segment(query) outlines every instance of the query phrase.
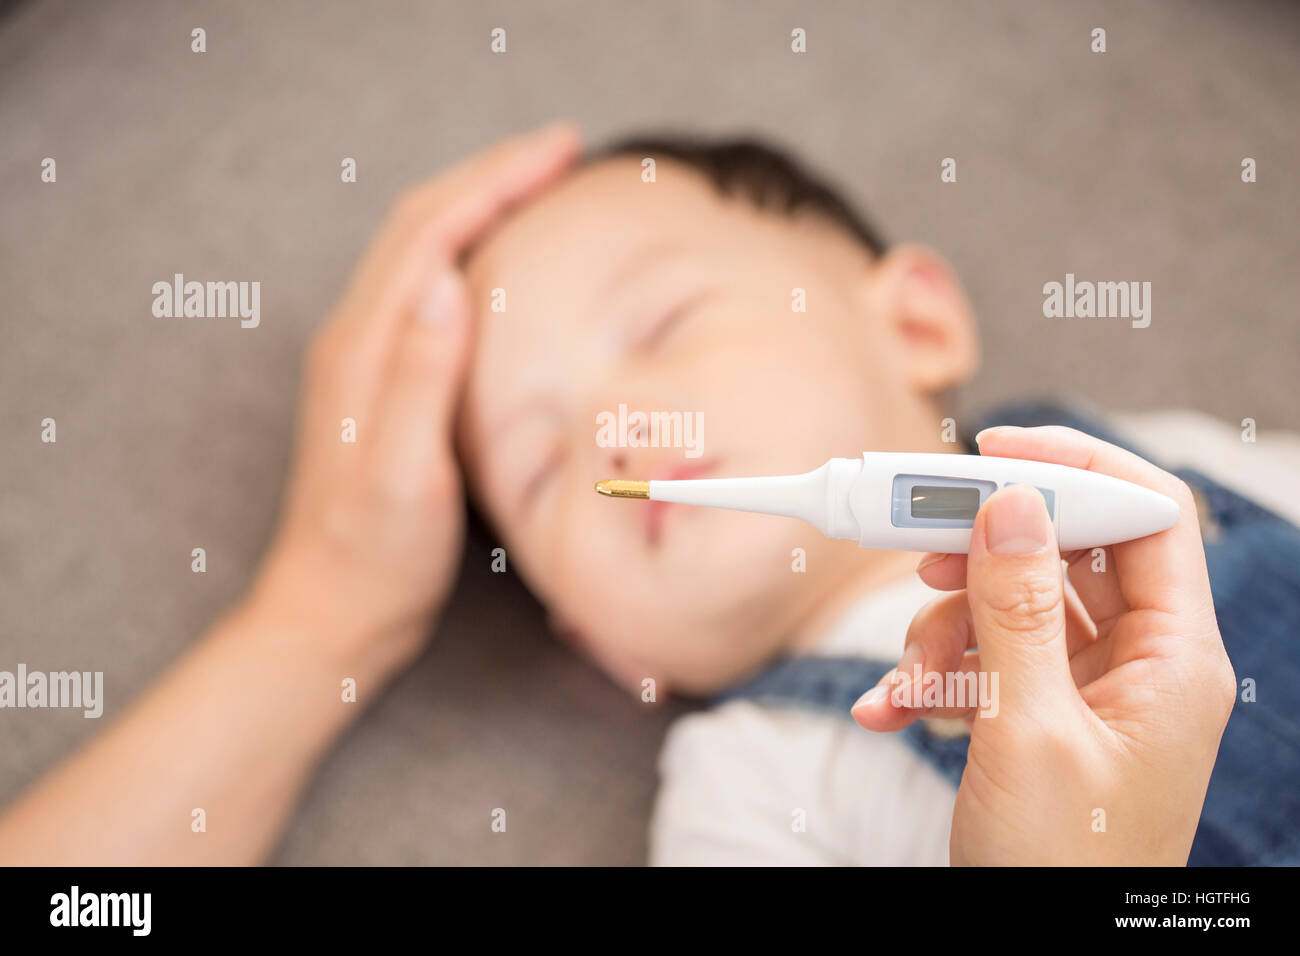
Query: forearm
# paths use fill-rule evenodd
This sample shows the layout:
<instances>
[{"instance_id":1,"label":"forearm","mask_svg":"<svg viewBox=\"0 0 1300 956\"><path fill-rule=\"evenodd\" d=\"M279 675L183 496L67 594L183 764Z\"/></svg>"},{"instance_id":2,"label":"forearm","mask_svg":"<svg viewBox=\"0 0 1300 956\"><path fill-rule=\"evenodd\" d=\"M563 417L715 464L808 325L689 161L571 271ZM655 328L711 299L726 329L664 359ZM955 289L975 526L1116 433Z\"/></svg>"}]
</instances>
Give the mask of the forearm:
<instances>
[{"instance_id":1,"label":"forearm","mask_svg":"<svg viewBox=\"0 0 1300 956\"><path fill-rule=\"evenodd\" d=\"M396 654L386 660L347 649L362 646L322 634L255 599L234 608L115 724L35 784L0 819L0 864L247 864L263 859L274 845L314 763L363 705L343 700L343 680L354 677L362 701L402 663ZM203 811L204 829L197 828L197 810Z\"/></svg>"}]
</instances>

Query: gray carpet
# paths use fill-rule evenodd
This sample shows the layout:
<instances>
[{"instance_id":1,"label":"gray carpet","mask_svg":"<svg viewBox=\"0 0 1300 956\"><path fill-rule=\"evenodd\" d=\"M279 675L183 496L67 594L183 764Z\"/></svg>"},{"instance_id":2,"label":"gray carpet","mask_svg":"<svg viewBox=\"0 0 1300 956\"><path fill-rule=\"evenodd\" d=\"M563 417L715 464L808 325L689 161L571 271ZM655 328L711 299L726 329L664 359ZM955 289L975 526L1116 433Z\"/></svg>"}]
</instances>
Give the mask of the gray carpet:
<instances>
[{"instance_id":1,"label":"gray carpet","mask_svg":"<svg viewBox=\"0 0 1300 956\"><path fill-rule=\"evenodd\" d=\"M1216 3L614 3L32 2L11 7L0 24L0 280L5 300L0 352L0 668L105 670L109 720L243 589L269 534L287 461L300 351L398 188L503 135L560 115L577 119L595 140L649 126L769 134L843 182L895 239L920 239L943 251L965 280L983 324L985 371L961 398L966 410L1024 393L1072 393L1114 410L1189 407L1267 427L1297 428L1297 185L1300 13L1291 3ZM275 859L282 863L635 863L643 860L655 749L672 709L648 710L552 643L531 600L515 582L487 574L487 542L476 540L457 601L431 649L330 755ZM70 712L0 711L0 801L6 801L97 726ZM156 321L150 285L174 274L262 281L262 326ZM1082 278L1148 280L1153 286L1151 327L1136 331L1120 320L1045 320L1041 287L1071 271ZM358 158L359 183L339 184L340 157ZM509 834L490 833L490 812L511 807ZM489 54L488 31L507 27L508 54ZM957 158L958 183L939 183L939 160ZM190 573L192 547L207 547L208 574ZM808 30L808 54L789 53L794 26ZM1088 52L1092 27L1108 30L1106 54ZM58 420L57 445L39 442L42 418ZM208 53L189 52L193 26L207 29ZM1258 160L1258 183L1240 182L1243 156ZM57 159L58 184L40 182L40 161Z\"/></svg>"}]
</instances>

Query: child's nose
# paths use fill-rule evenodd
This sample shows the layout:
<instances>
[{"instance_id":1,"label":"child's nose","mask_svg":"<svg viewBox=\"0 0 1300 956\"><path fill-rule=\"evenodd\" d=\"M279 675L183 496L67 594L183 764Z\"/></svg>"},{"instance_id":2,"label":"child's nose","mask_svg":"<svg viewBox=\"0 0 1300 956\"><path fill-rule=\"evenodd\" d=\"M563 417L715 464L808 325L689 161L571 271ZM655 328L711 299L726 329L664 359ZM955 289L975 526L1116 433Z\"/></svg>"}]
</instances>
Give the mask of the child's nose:
<instances>
[{"instance_id":1,"label":"child's nose","mask_svg":"<svg viewBox=\"0 0 1300 956\"><path fill-rule=\"evenodd\" d=\"M620 476L624 474L629 465L628 456L625 450L614 448L606 450L605 461L606 468L612 476Z\"/></svg>"}]
</instances>

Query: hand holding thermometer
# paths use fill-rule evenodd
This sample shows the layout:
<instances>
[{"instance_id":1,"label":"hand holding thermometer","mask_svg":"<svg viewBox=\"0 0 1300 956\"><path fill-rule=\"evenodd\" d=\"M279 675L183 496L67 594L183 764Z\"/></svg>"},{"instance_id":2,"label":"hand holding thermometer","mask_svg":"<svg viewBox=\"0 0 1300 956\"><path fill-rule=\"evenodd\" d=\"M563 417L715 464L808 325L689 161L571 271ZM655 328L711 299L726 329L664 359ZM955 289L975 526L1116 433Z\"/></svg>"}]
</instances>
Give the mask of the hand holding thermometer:
<instances>
[{"instance_id":1,"label":"hand holding thermometer","mask_svg":"<svg viewBox=\"0 0 1300 956\"><path fill-rule=\"evenodd\" d=\"M829 537L857 539L860 547L918 552L967 553L976 512L994 491L1012 484L1029 484L1042 492L1062 552L1110 545L1167 530L1177 522L1180 510L1173 500L1149 489L1110 476L1052 463L972 455L894 453L866 453L859 459L834 458L819 468L801 475L735 478L635 481L612 478L595 483L597 491L608 496L654 500L800 518Z\"/></svg>"}]
</instances>

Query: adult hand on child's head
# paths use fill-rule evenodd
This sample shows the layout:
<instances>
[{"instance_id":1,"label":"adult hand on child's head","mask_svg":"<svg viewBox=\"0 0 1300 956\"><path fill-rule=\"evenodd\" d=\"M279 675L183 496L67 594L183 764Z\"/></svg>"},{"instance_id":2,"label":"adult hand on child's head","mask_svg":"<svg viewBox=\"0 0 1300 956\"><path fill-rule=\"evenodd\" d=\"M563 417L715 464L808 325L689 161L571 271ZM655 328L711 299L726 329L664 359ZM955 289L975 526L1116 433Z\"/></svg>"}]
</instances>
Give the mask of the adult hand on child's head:
<instances>
[{"instance_id":1,"label":"adult hand on child's head","mask_svg":"<svg viewBox=\"0 0 1300 956\"><path fill-rule=\"evenodd\" d=\"M457 260L507 210L553 181L578 156L578 133L560 124L504 142L414 189L398 202L361 262L334 313L316 335L308 350L294 464L281 526L254 593L254 602L287 621L308 621L323 631L400 661L418 649L452 583L463 541L464 505L452 441L452 419L469 360L471 312Z\"/></svg>"},{"instance_id":2,"label":"adult hand on child's head","mask_svg":"<svg viewBox=\"0 0 1300 956\"><path fill-rule=\"evenodd\" d=\"M1104 566L1089 550L1060 556L1042 496L1022 485L997 492L982 507L975 521L969 555L926 556L918 570L927 584L950 593L923 609L911 624L899 670L855 705L854 716L868 730L897 730L922 717L966 717L972 741L954 812L950 851L953 864L1186 864L1220 739L1235 700L1236 684L1215 616L1194 501L1185 483L1131 454L1069 428L990 428L977 439L983 454L1064 464L1118 477L1166 494L1179 503L1180 521L1168 531L1105 549ZM922 674L986 672L986 687L996 687L996 700L981 713L975 709L897 706L924 702L901 691L919 663ZM1062 570L1062 556L1068 564L1069 589Z\"/></svg>"}]
</instances>

